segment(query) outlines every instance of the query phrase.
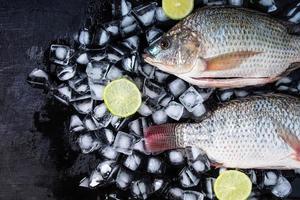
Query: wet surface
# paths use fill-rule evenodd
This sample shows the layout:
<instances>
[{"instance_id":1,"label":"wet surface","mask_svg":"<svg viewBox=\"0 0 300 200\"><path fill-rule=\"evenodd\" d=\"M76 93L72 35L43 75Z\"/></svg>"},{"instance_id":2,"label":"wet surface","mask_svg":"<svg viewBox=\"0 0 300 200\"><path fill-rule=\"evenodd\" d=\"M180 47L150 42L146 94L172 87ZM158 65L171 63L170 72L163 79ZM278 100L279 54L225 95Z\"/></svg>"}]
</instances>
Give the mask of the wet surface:
<instances>
[{"instance_id":1,"label":"wet surface","mask_svg":"<svg viewBox=\"0 0 300 200\"><path fill-rule=\"evenodd\" d=\"M78 148L66 130L70 110L54 101L45 95L41 95L42 91L33 89L25 82L27 74L35 67L42 63L43 53L53 39L58 38L71 37L81 26L85 21L86 15L84 11L88 10L92 13L93 19L106 20L102 17L109 18L110 9L108 1L98 4L96 0L88 2L84 0L63 1L55 0L50 1L44 0L18 0L6 1L2 0L0 11L0 118L0 199L7 200L57 200L75 200L96 199L102 192L83 189L78 187L78 181L98 164L96 156L78 154ZM300 180L295 180L291 199L300 199L300 189L296 189L300 184Z\"/></svg>"}]
</instances>

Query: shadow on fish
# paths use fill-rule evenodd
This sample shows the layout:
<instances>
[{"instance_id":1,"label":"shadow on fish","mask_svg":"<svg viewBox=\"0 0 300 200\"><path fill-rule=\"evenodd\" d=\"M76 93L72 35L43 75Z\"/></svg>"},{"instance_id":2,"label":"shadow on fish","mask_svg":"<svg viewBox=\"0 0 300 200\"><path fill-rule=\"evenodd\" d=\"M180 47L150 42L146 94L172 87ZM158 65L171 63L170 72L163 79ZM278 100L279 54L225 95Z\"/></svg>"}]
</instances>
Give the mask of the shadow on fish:
<instances>
[{"instance_id":1,"label":"shadow on fish","mask_svg":"<svg viewBox=\"0 0 300 200\"><path fill-rule=\"evenodd\" d=\"M149 47L144 55L144 60L148 63L155 66L164 71L175 75L184 80L200 87L210 87L225 88L242 87L254 85L262 85L275 81L292 70L291 64L300 62L300 37L289 33L288 26L264 14L242 8L226 7L205 7L198 10L177 24L158 41Z\"/></svg>"}]
</instances>

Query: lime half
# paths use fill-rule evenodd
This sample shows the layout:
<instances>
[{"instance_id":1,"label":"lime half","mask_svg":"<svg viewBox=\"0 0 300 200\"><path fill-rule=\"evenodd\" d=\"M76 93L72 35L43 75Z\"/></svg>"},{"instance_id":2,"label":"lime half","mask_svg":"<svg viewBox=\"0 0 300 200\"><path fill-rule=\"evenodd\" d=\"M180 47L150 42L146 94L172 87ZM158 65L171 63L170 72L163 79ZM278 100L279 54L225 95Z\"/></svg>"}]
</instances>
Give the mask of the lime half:
<instances>
[{"instance_id":1,"label":"lime half","mask_svg":"<svg viewBox=\"0 0 300 200\"><path fill-rule=\"evenodd\" d=\"M192 12L194 5L194 0L162 0L162 6L165 13L168 17L175 20L179 20L185 17Z\"/></svg>"},{"instance_id":2,"label":"lime half","mask_svg":"<svg viewBox=\"0 0 300 200\"><path fill-rule=\"evenodd\" d=\"M252 183L248 176L245 174L239 171L235 170L229 170L220 174L218 178L216 180L214 184L214 191L216 195L219 200L246 200L249 196L251 192L252 188Z\"/></svg>"},{"instance_id":3,"label":"lime half","mask_svg":"<svg viewBox=\"0 0 300 200\"><path fill-rule=\"evenodd\" d=\"M119 117L127 117L133 114L137 111L141 104L141 94L139 90L135 84L129 80L125 78L120 78L122 79L115 80L110 83L105 87L103 95L105 105L112 114Z\"/></svg>"}]
</instances>

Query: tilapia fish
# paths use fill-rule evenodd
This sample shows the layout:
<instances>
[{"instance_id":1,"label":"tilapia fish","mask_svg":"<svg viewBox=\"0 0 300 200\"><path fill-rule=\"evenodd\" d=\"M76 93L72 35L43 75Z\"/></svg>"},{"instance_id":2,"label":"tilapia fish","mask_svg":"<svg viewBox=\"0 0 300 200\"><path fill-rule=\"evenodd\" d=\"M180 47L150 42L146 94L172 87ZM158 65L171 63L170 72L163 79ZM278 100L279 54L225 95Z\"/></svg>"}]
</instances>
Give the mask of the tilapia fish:
<instances>
[{"instance_id":1,"label":"tilapia fish","mask_svg":"<svg viewBox=\"0 0 300 200\"><path fill-rule=\"evenodd\" d=\"M286 25L264 14L242 8L224 7L207 7L200 9L180 22L175 26L158 41L149 47L144 55L144 60L162 70L175 75L195 85L202 87L218 87L220 88L239 87L265 84L276 80L290 68L291 64L300 61L300 37L290 34Z\"/></svg>"},{"instance_id":2,"label":"tilapia fish","mask_svg":"<svg viewBox=\"0 0 300 200\"><path fill-rule=\"evenodd\" d=\"M146 147L149 152L158 152L175 148L182 148L192 146L200 148L206 153L208 157L215 165L233 168L288 169L300 168L300 99L282 95L268 95L266 96L255 96L239 100L232 101L224 104L209 113L205 119L198 123L168 124L149 127L145 134L145 139Z\"/></svg>"}]
</instances>

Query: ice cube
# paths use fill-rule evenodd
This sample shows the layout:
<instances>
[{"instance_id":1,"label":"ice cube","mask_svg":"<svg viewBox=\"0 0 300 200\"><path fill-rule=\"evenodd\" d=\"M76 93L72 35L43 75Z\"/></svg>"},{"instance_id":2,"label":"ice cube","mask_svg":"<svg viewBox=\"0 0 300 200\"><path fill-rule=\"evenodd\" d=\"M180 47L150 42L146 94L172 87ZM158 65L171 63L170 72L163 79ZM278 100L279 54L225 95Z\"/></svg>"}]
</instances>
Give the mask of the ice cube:
<instances>
[{"instance_id":1,"label":"ice cube","mask_svg":"<svg viewBox=\"0 0 300 200\"><path fill-rule=\"evenodd\" d=\"M214 178L208 177L210 178L206 178L205 184L206 188L206 193L205 193L207 198L212 199L214 199L214 195L215 197L213 190L213 186L216 179Z\"/></svg>"},{"instance_id":2,"label":"ice cube","mask_svg":"<svg viewBox=\"0 0 300 200\"><path fill-rule=\"evenodd\" d=\"M126 46L132 50L137 50L139 46L139 37L135 35L130 37L129 37L125 39L122 43L122 44Z\"/></svg>"},{"instance_id":3,"label":"ice cube","mask_svg":"<svg viewBox=\"0 0 300 200\"><path fill-rule=\"evenodd\" d=\"M299 169L295 169L295 173L298 174L300 174L300 167Z\"/></svg>"},{"instance_id":4,"label":"ice cube","mask_svg":"<svg viewBox=\"0 0 300 200\"><path fill-rule=\"evenodd\" d=\"M96 121L96 125L102 128L103 127L107 127L110 123L112 119L112 115L110 113L107 109L104 103L102 103L94 108L92 115L93 119L97 120Z\"/></svg>"},{"instance_id":5,"label":"ice cube","mask_svg":"<svg viewBox=\"0 0 300 200\"><path fill-rule=\"evenodd\" d=\"M122 59L122 65L123 69L129 72L133 72L136 73L139 65L140 65L140 61L139 57L137 53L134 53Z\"/></svg>"},{"instance_id":6,"label":"ice cube","mask_svg":"<svg viewBox=\"0 0 300 200\"><path fill-rule=\"evenodd\" d=\"M69 128L70 132L77 132L81 131L85 129L84 125L80 118L76 115L72 115L70 119L70 123Z\"/></svg>"},{"instance_id":7,"label":"ice cube","mask_svg":"<svg viewBox=\"0 0 300 200\"><path fill-rule=\"evenodd\" d=\"M85 93L89 90L87 76L86 78L86 74L80 73L76 75L73 78L68 81L69 86L75 91L80 94L84 94Z\"/></svg>"},{"instance_id":8,"label":"ice cube","mask_svg":"<svg viewBox=\"0 0 300 200\"><path fill-rule=\"evenodd\" d=\"M203 116L206 112L206 109L204 105L202 104L200 104L195 107L194 108L194 109L192 113L194 117L199 117Z\"/></svg>"},{"instance_id":9,"label":"ice cube","mask_svg":"<svg viewBox=\"0 0 300 200\"><path fill-rule=\"evenodd\" d=\"M153 188L155 192L158 191L159 191L163 190L166 185L166 181L165 181L162 179L157 178L157 180L156 178L153 182Z\"/></svg>"},{"instance_id":10,"label":"ice cube","mask_svg":"<svg viewBox=\"0 0 300 200\"><path fill-rule=\"evenodd\" d=\"M64 60L66 58L67 54L68 53L66 48L62 47L58 47L57 49L56 47L55 53L55 57L60 60Z\"/></svg>"},{"instance_id":11,"label":"ice cube","mask_svg":"<svg viewBox=\"0 0 300 200\"><path fill-rule=\"evenodd\" d=\"M256 185L257 183L257 177L255 171L256 170L249 170L248 175L252 183Z\"/></svg>"},{"instance_id":12,"label":"ice cube","mask_svg":"<svg viewBox=\"0 0 300 200\"><path fill-rule=\"evenodd\" d=\"M243 4L243 0L228 0L229 4L229 5L238 6L242 6Z\"/></svg>"},{"instance_id":13,"label":"ice cube","mask_svg":"<svg viewBox=\"0 0 300 200\"><path fill-rule=\"evenodd\" d=\"M116 66L112 65L109 70L106 76L106 78L110 80L114 80L122 77L123 76L123 72L118 68Z\"/></svg>"},{"instance_id":14,"label":"ice cube","mask_svg":"<svg viewBox=\"0 0 300 200\"><path fill-rule=\"evenodd\" d=\"M282 85L278 87L277 90L280 91L288 91L289 89L289 87L284 85Z\"/></svg>"},{"instance_id":15,"label":"ice cube","mask_svg":"<svg viewBox=\"0 0 300 200\"><path fill-rule=\"evenodd\" d=\"M187 90L187 83L180 79L175 79L175 80L170 83L169 83L168 87L171 93L176 97L177 97Z\"/></svg>"},{"instance_id":16,"label":"ice cube","mask_svg":"<svg viewBox=\"0 0 300 200\"><path fill-rule=\"evenodd\" d=\"M65 81L70 79L73 78L76 72L76 66L72 65L68 65L64 66L60 66L56 68L56 71L58 79L62 81Z\"/></svg>"},{"instance_id":17,"label":"ice cube","mask_svg":"<svg viewBox=\"0 0 300 200\"><path fill-rule=\"evenodd\" d=\"M292 81L293 80L289 77L284 77L280 79L275 83L275 86L283 85L287 85L291 83Z\"/></svg>"},{"instance_id":18,"label":"ice cube","mask_svg":"<svg viewBox=\"0 0 300 200\"><path fill-rule=\"evenodd\" d=\"M96 169L100 174L103 178L103 179L107 181L111 180L116 173L118 168L118 167L115 161L110 160L107 160L100 162L97 167Z\"/></svg>"},{"instance_id":19,"label":"ice cube","mask_svg":"<svg viewBox=\"0 0 300 200\"><path fill-rule=\"evenodd\" d=\"M154 83L147 79L145 79L143 89L143 93L147 96L153 99L159 99L166 95L166 93L163 87L161 87L161 86Z\"/></svg>"},{"instance_id":20,"label":"ice cube","mask_svg":"<svg viewBox=\"0 0 300 200\"><path fill-rule=\"evenodd\" d=\"M183 200L183 190L181 188L175 187L173 187L169 189L167 193L167 199L172 200Z\"/></svg>"},{"instance_id":21,"label":"ice cube","mask_svg":"<svg viewBox=\"0 0 300 200\"><path fill-rule=\"evenodd\" d=\"M165 109L165 113L171 118L178 121L179 120L180 120L184 112L184 106L183 106L180 104L174 101L171 101Z\"/></svg>"},{"instance_id":22,"label":"ice cube","mask_svg":"<svg viewBox=\"0 0 300 200\"><path fill-rule=\"evenodd\" d=\"M299 11L290 18L289 17L289 21L297 24L300 22L300 12Z\"/></svg>"},{"instance_id":23,"label":"ice cube","mask_svg":"<svg viewBox=\"0 0 300 200\"><path fill-rule=\"evenodd\" d=\"M183 192L183 200L203 200L205 196L205 195L201 193L196 191L186 190Z\"/></svg>"},{"instance_id":24,"label":"ice cube","mask_svg":"<svg viewBox=\"0 0 300 200\"><path fill-rule=\"evenodd\" d=\"M89 186L89 178L88 177L84 177L80 182L79 186L82 187L88 188Z\"/></svg>"},{"instance_id":25,"label":"ice cube","mask_svg":"<svg viewBox=\"0 0 300 200\"><path fill-rule=\"evenodd\" d=\"M103 180L104 182L104 180L100 173L96 170L94 170L91 174L89 178L89 187L93 188L94 187L98 186Z\"/></svg>"},{"instance_id":26,"label":"ice cube","mask_svg":"<svg viewBox=\"0 0 300 200\"><path fill-rule=\"evenodd\" d=\"M50 61L57 64L62 65L67 65L69 64L69 60L73 51L74 50L71 50L69 46L56 44L52 44L50 47Z\"/></svg>"},{"instance_id":27,"label":"ice cube","mask_svg":"<svg viewBox=\"0 0 300 200\"><path fill-rule=\"evenodd\" d=\"M275 172L269 171L265 173L264 178L264 184L265 186L269 186L276 185L277 182L279 177L278 176Z\"/></svg>"},{"instance_id":28,"label":"ice cube","mask_svg":"<svg viewBox=\"0 0 300 200\"><path fill-rule=\"evenodd\" d=\"M280 176L277 183L274 187L271 192L277 197L281 198L285 198L286 197L292 192L292 188L290 183L285 177L281 176Z\"/></svg>"},{"instance_id":29,"label":"ice cube","mask_svg":"<svg viewBox=\"0 0 300 200\"><path fill-rule=\"evenodd\" d=\"M168 21L169 19L166 15L162 7L157 7L156 10L155 17L157 21L162 22Z\"/></svg>"},{"instance_id":30,"label":"ice cube","mask_svg":"<svg viewBox=\"0 0 300 200\"><path fill-rule=\"evenodd\" d=\"M179 177L181 185L186 188L193 187L197 185L198 185L198 184L200 180L190 169L186 167L187 168L185 168L180 172Z\"/></svg>"},{"instance_id":31,"label":"ice cube","mask_svg":"<svg viewBox=\"0 0 300 200\"><path fill-rule=\"evenodd\" d=\"M148 26L154 23L155 21L155 12L157 5L157 3L156 2L152 2L146 5L141 5L133 9L133 12L135 15L144 26Z\"/></svg>"},{"instance_id":32,"label":"ice cube","mask_svg":"<svg viewBox=\"0 0 300 200\"><path fill-rule=\"evenodd\" d=\"M161 84L165 83L166 80L169 76L169 74L159 70L155 70L155 75L154 73L155 79L158 83L163 83Z\"/></svg>"},{"instance_id":33,"label":"ice cube","mask_svg":"<svg viewBox=\"0 0 300 200\"><path fill-rule=\"evenodd\" d=\"M80 135L78 139L78 143L80 148L81 148L82 153L89 153L98 149L102 146L101 145L100 141L95 139L91 134L83 134L85 135Z\"/></svg>"},{"instance_id":34,"label":"ice cube","mask_svg":"<svg viewBox=\"0 0 300 200\"><path fill-rule=\"evenodd\" d=\"M198 175L203 173L209 170L210 168L201 160L197 160L191 164L190 167L193 172Z\"/></svg>"},{"instance_id":35,"label":"ice cube","mask_svg":"<svg viewBox=\"0 0 300 200\"><path fill-rule=\"evenodd\" d=\"M121 168L118 173L116 179L116 186L121 189L124 190L130 185L133 179L134 178L132 173L128 170L124 169L126 168Z\"/></svg>"},{"instance_id":36,"label":"ice cube","mask_svg":"<svg viewBox=\"0 0 300 200\"><path fill-rule=\"evenodd\" d=\"M153 189L151 183L148 182L150 181L143 180L133 181L131 188L131 192L133 196L134 197L138 199L147 199L149 195L153 192Z\"/></svg>"},{"instance_id":37,"label":"ice cube","mask_svg":"<svg viewBox=\"0 0 300 200\"><path fill-rule=\"evenodd\" d=\"M150 45L156 41L163 35L163 31L162 30L155 27L152 27L147 30L146 31L146 39L149 45Z\"/></svg>"},{"instance_id":38,"label":"ice cube","mask_svg":"<svg viewBox=\"0 0 300 200\"><path fill-rule=\"evenodd\" d=\"M98 128L95 122L95 120L90 116L92 115L88 115L84 118L83 122L86 129L90 131L96 130Z\"/></svg>"},{"instance_id":39,"label":"ice cube","mask_svg":"<svg viewBox=\"0 0 300 200\"><path fill-rule=\"evenodd\" d=\"M91 97L90 93L83 94L79 94L75 92L72 91L71 93L71 97L70 102L81 101L81 100L90 99Z\"/></svg>"},{"instance_id":40,"label":"ice cube","mask_svg":"<svg viewBox=\"0 0 300 200\"><path fill-rule=\"evenodd\" d=\"M191 86L191 87L182 94L179 98L179 100L183 105L189 112L193 112L196 106L200 105L204 100L202 97L195 88Z\"/></svg>"},{"instance_id":41,"label":"ice cube","mask_svg":"<svg viewBox=\"0 0 300 200\"><path fill-rule=\"evenodd\" d=\"M146 151L145 143L143 139L138 140L135 144L134 143L133 150L137 151L146 155L150 155L150 153Z\"/></svg>"},{"instance_id":42,"label":"ice cube","mask_svg":"<svg viewBox=\"0 0 300 200\"><path fill-rule=\"evenodd\" d=\"M83 100L72 102L72 104L77 111L81 114L87 114L91 112L93 108L93 103L92 99L85 99Z\"/></svg>"},{"instance_id":43,"label":"ice cube","mask_svg":"<svg viewBox=\"0 0 300 200\"><path fill-rule=\"evenodd\" d=\"M134 153L131 155L127 156L123 164L124 166L133 171L134 171L140 166L141 162L141 156L139 154L135 153Z\"/></svg>"},{"instance_id":44,"label":"ice cube","mask_svg":"<svg viewBox=\"0 0 300 200\"><path fill-rule=\"evenodd\" d=\"M233 90L224 90L224 92L223 90L219 96L219 99L222 101L227 101L231 99L233 95Z\"/></svg>"},{"instance_id":45,"label":"ice cube","mask_svg":"<svg viewBox=\"0 0 300 200\"><path fill-rule=\"evenodd\" d=\"M153 112L149 105L147 105L147 102L142 102L141 105L138 110L138 113L142 115L143 116L150 116Z\"/></svg>"},{"instance_id":46,"label":"ice cube","mask_svg":"<svg viewBox=\"0 0 300 200\"><path fill-rule=\"evenodd\" d=\"M154 123L160 125L158 124L163 124L167 122L168 118L168 117L166 113L162 108L161 110L159 110L155 111L152 115L152 118Z\"/></svg>"},{"instance_id":47,"label":"ice cube","mask_svg":"<svg viewBox=\"0 0 300 200\"><path fill-rule=\"evenodd\" d=\"M103 93L105 86L105 84L101 83L96 83L91 80L88 81L88 82L91 94L91 98L94 100L103 100Z\"/></svg>"},{"instance_id":48,"label":"ice cube","mask_svg":"<svg viewBox=\"0 0 300 200\"><path fill-rule=\"evenodd\" d=\"M165 168L165 167L160 159L154 157L150 157L148 161L147 168L147 172L155 174L162 174L164 172Z\"/></svg>"},{"instance_id":49,"label":"ice cube","mask_svg":"<svg viewBox=\"0 0 300 200\"><path fill-rule=\"evenodd\" d=\"M109 159L110 160L117 160L119 156L119 154L113 147L109 146L106 146L100 150L100 154L105 158Z\"/></svg>"},{"instance_id":50,"label":"ice cube","mask_svg":"<svg viewBox=\"0 0 300 200\"><path fill-rule=\"evenodd\" d=\"M108 72L110 64L108 62L104 61L92 61L87 65L86 69L86 73L89 78L90 79L94 82L98 83L102 83L103 81L103 80Z\"/></svg>"},{"instance_id":51,"label":"ice cube","mask_svg":"<svg viewBox=\"0 0 300 200\"><path fill-rule=\"evenodd\" d=\"M236 96L237 97L242 98L248 96L249 92L245 91L247 90L236 89L235 91L234 89L234 92Z\"/></svg>"},{"instance_id":52,"label":"ice cube","mask_svg":"<svg viewBox=\"0 0 300 200\"><path fill-rule=\"evenodd\" d=\"M144 64L143 66L141 65L140 64L138 69L141 74L145 77L151 79L153 79L154 78L155 68L152 66L148 64Z\"/></svg>"},{"instance_id":53,"label":"ice cube","mask_svg":"<svg viewBox=\"0 0 300 200\"><path fill-rule=\"evenodd\" d=\"M220 5L226 5L227 1L226 3L226 0L203 0L203 3L208 6L212 6L215 5L213 6Z\"/></svg>"},{"instance_id":54,"label":"ice cube","mask_svg":"<svg viewBox=\"0 0 300 200\"><path fill-rule=\"evenodd\" d=\"M69 87L65 84L62 84L58 86L54 92L54 94L53 94L56 99L65 104L68 105L71 100L72 92L71 88Z\"/></svg>"},{"instance_id":55,"label":"ice cube","mask_svg":"<svg viewBox=\"0 0 300 200\"><path fill-rule=\"evenodd\" d=\"M44 71L40 69L36 68L34 69L33 69L31 73L28 75L27 82L32 85L32 86L41 88L46 87L49 85L49 78L48 74Z\"/></svg>"},{"instance_id":56,"label":"ice cube","mask_svg":"<svg viewBox=\"0 0 300 200\"><path fill-rule=\"evenodd\" d=\"M135 137L134 136L124 132L120 131L119 131L116 136L113 146L115 149L115 150L119 152L127 155L131 155L132 154L133 146L135 141Z\"/></svg>"},{"instance_id":57,"label":"ice cube","mask_svg":"<svg viewBox=\"0 0 300 200\"><path fill-rule=\"evenodd\" d=\"M119 35L119 21L115 20L116 21L112 21L105 24L103 26L104 29L113 36L115 37Z\"/></svg>"},{"instance_id":58,"label":"ice cube","mask_svg":"<svg viewBox=\"0 0 300 200\"><path fill-rule=\"evenodd\" d=\"M79 35L78 40L80 44L85 46L90 44L91 40L91 35L87 29L84 29L80 31Z\"/></svg>"},{"instance_id":59,"label":"ice cube","mask_svg":"<svg viewBox=\"0 0 300 200\"><path fill-rule=\"evenodd\" d=\"M196 160L201 156L201 157L206 154L200 149L195 147L189 147L185 149L185 153L189 162L192 162Z\"/></svg>"},{"instance_id":60,"label":"ice cube","mask_svg":"<svg viewBox=\"0 0 300 200\"><path fill-rule=\"evenodd\" d=\"M77 63L83 65L85 65L89 63L89 57L87 53L82 53L81 55L80 53L76 60Z\"/></svg>"},{"instance_id":61,"label":"ice cube","mask_svg":"<svg viewBox=\"0 0 300 200\"><path fill-rule=\"evenodd\" d=\"M101 49L103 50L98 50L90 56L90 60L95 61L102 61L106 59L107 58L106 51L105 49Z\"/></svg>"},{"instance_id":62,"label":"ice cube","mask_svg":"<svg viewBox=\"0 0 300 200\"><path fill-rule=\"evenodd\" d=\"M141 117L133 121L129 122L128 127L130 132L137 136L138 137L143 137L143 133L145 128L149 126L148 125L146 119L143 117Z\"/></svg>"},{"instance_id":63,"label":"ice cube","mask_svg":"<svg viewBox=\"0 0 300 200\"><path fill-rule=\"evenodd\" d=\"M112 1L112 15L116 18L121 18L119 17L124 16L126 15L130 12L132 7L131 3L125 0L116 0Z\"/></svg>"},{"instance_id":64,"label":"ice cube","mask_svg":"<svg viewBox=\"0 0 300 200\"><path fill-rule=\"evenodd\" d=\"M101 46L103 46L107 44L110 40L110 36L111 37L109 32L104 29L100 27L101 28L98 28L95 35L94 42L95 43Z\"/></svg>"},{"instance_id":65,"label":"ice cube","mask_svg":"<svg viewBox=\"0 0 300 200\"><path fill-rule=\"evenodd\" d=\"M101 129L96 133L96 137L100 139L102 143L108 145L112 145L114 141L115 137L115 136L112 130L105 128L106 129Z\"/></svg>"},{"instance_id":66,"label":"ice cube","mask_svg":"<svg viewBox=\"0 0 300 200\"><path fill-rule=\"evenodd\" d=\"M120 26L120 30L122 37L125 37L129 35L135 34L139 34L141 32L141 28L134 17L130 14L129 14L125 16L121 19Z\"/></svg>"},{"instance_id":67,"label":"ice cube","mask_svg":"<svg viewBox=\"0 0 300 200\"><path fill-rule=\"evenodd\" d=\"M165 95L160 101L159 104L164 107L168 106L168 104L175 98L169 94Z\"/></svg>"},{"instance_id":68,"label":"ice cube","mask_svg":"<svg viewBox=\"0 0 300 200\"><path fill-rule=\"evenodd\" d=\"M176 150L172 150L168 152L168 158L169 162L173 165L180 165L184 163L185 161L184 155L183 155L182 151Z\"/></svg>"}]
</instances>

